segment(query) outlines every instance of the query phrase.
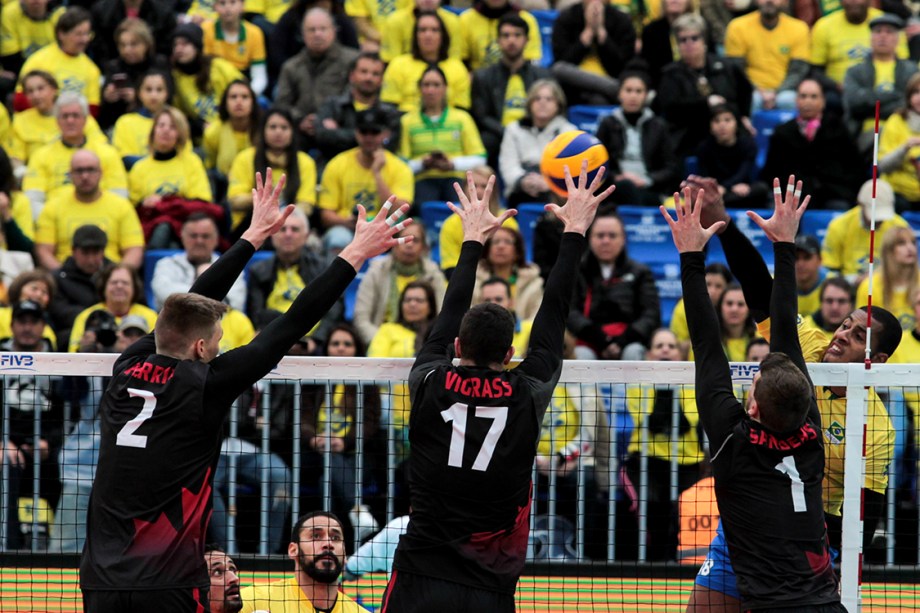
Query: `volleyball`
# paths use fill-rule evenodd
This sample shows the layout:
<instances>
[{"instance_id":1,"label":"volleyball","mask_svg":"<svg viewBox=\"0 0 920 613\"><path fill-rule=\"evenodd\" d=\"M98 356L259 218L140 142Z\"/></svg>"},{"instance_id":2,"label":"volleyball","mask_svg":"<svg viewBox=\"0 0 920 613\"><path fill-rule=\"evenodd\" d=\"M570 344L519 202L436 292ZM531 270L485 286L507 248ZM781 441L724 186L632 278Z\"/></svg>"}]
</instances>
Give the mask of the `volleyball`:
<instances>
[{"instance_id":1,"label":"volleyball","mask_svg":"<svg viewBox=\"0 0 920 613\"><path fill-rule=\"evenodd\" d=\"M558 135L547 146L542 155L540 166L540 170L550 189L557 194L563 197L568 196L565 180L564 168L568 166L572 178L577 182L583 160L588 160L587 173L589 184L601 167L607 164L609 157L606 149L594 135L578 130L571 130Z\"/></svg>"}]
</instances>

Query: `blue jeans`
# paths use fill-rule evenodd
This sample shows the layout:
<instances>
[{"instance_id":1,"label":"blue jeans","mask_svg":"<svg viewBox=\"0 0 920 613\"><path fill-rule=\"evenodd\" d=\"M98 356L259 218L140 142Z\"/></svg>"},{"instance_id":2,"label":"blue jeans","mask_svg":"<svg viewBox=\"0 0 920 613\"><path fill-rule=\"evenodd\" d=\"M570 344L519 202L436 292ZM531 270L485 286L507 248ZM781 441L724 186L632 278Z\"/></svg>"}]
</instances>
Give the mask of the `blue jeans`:
<instances>
[{"instance_id":1,"label":"blue jeans","mask_svg":"<svg viewBox=\"0 0 920 613\"><path fill-rule=\"evenodd\" d=\"M243 442L242 451L234 454L236 458L236 483L261 488L263 476L263 469L267 469L269 500L268 553L277 553L286 550L287 538L282 545L282 539L287 515L290 511L290 471L281 458L274 454L264 454L248 443ZM229 547L227 523L227 507L224 497L229 493L229 481L230 455L222 451L214 480L213 511L211 522L212 535L223 547Z\"/></svg>"}]
</instances>

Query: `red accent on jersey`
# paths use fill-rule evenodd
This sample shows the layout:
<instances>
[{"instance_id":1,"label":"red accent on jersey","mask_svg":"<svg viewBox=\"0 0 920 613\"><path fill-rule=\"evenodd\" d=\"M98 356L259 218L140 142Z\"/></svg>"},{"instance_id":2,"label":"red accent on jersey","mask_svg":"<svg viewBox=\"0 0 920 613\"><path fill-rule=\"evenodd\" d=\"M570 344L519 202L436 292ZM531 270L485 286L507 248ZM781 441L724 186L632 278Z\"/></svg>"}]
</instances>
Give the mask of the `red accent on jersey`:
<instances>
[{"instance_id":1,"label":"red accent on jersey","mask_svg":"<svg viewBox=\"0 0 920 613\"><path fill-rule=\"evenodd\" d=\"M161 555L183 542L201 542L205 537L204 531L210 518L210 512L205 519L204 512L211 495L211 487L209 483L210 469L208 469L199 492L192 492L186 488L182 488L182 525L177 529L163 512L152 522L135 518L135 538L125 554L141 556Z\"/></svg>"}]
</instances>

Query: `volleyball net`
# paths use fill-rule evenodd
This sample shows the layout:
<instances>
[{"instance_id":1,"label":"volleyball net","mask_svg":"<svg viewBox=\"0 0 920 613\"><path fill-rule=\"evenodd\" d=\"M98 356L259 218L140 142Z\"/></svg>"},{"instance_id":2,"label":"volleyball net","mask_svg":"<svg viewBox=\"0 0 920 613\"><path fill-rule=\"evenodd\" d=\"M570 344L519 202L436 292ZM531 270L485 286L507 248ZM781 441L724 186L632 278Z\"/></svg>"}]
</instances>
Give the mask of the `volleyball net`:
<instances>
[{"instance_id":1,"label":"volleyball net","mask_svg":"<svg viewBox=\"0 0 920 613\"><path fill-rule=\"evenodd\" d=\"M719 520L708 463L709 445L699 425L691 363L567 361L544 422L533 472L534 487L527 565L516 596L519 611L627 611L682 611ZM233 405L227 420L216 477L209 539L227 551L239 566L244 586L291 577L293 566L286 553L292 522L309 511L329 510L342 519L349 556L341 589L370 610L378 609L397 538L405 528L410 505L405 463L411 451L407 430L409 403L406 381L412 360L288 357ZM115 356L94 354L0 354L3 456L0 494L0 611L81 611L76 569L86 532L86 515L99 449L98 405ZM917 484L920 365L819 365L809 366L816 388L836 390L841 413L823 416L822 430L828 455L825 495L831 541L837 541L844 602L850 611L920 609ZM754 363L731 365L738 399L743 400L758 367ZM872 533L863 538L862 484L868 476L865 516L879 518Z\"/></svg>"}]
</instances>

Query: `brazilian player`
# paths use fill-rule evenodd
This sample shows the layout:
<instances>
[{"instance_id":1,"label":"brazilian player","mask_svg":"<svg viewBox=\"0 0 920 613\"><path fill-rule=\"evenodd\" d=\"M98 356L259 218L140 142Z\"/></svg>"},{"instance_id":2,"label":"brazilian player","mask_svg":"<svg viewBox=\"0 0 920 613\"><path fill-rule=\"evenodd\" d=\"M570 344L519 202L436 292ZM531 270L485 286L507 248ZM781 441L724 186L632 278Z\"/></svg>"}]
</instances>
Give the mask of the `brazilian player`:
<instances>
[{"instance_id":1,"label":"brazilian player","mask_svg":"<svg viewBox=\"0 0 920 613\"><path fill-rule=\"evenodd\" d=\"M89 505L87 535L79 575L87 613L121 612L208 611L209 576L205 560L205 536L211 512L213 478L219 454L222 425L234 399L269 372L297 339L311 329L337 300L364 262L404 240L393 238L410 220L396 223L409 207L403 204L392 216L380 215L368 223L362 206L354 240L297 298L288 311L265 328L251 343L218 356L222 316L226 307L220 302L255 251L282 226L294 207L278 207L285 178L273 190L270 168L264 185L257 174L252 223L238 242L196 280L189 293L171 295L165 302L154 331L132 344L115 362L113 374L100 404L101 440L98 467Z\"/></svg>"},{"instance_id":2,"label":"brazilian player","mask_svg":"<svg viewBox=\"0 0 920 613\"><path fill-rule=\"evenodd\" d=\"M702 191L693 207L688 187L683 202L677 196L677 221L662 207L681 258L683 293L695 359L697 399L701 422L710 442L715 489L722 525L744 610L766 610L792 608L798 611L827 612L846 611L840 603L839 586L828 547L822 500L822 482L825 458L820 428L821 419L797 333L794 237L809 198L800 206L793 188L781 200L778 180L774 181L775 211L770 220L748 213L774 243L775 275L769 307L772 323L771 353L762 361L744 407L734 396L729 364L718 337L710 333L719 325L705 285L703 250L710 237L726 223L721 220L704 229L700 222Z\"/></svg>"},{"instance_id":3,"label":"brazilian player","mask_svg":"<svg viewBox=\"0 0 920 613\"><path fill-rule=\"evenodd\" d=\"M506 308L489 302L469 308L484 240L516 211L510 209L497 218L488 209L495 178L491 177L482 198L476 196L472 173L468 173L468 197L455 185L463 209L449 205L462 221L464 240L441 312L410 373L410 452L408 474L412 511L407 529L397 545L391 578L383 598L383 613L514 612L514 594L526 556L532 488L531 475L544 415L561 372L565 320L588 230L599 203L613 192L612 186L597 196L592 195L602 185L603 171L588 185L585 162L576 187L566 167L567 201L564 206L546 205L565 226L558 259L548 279L542 303L535 319L527 358L514 370L504 370L514 353L512 341L516 321ZM452 347L460 361L459 368L453 364L447 348Z\"/></svg>"},{"instance_id":4,"label":"brazilian player","mask_svg":"<svg viewBox=\"0 0 920 613\"><path fill-rule=\"evenodd\" d=\"M746 301L762 335L770 337L769 306L773 280L760 254L727 214L715 180L691 175L686 182L691 191L702 190L704 194L701 220L705 228L719 219L725 223L718 234L731 269L743 287ZM840 547L844 460L843 432L846 424L846 388L820 387L815 390L821 417L821 431L825 444L824 506L830 544L836 548ZM883 512L889 465L893 454L894 432L885 407L874 390L870 390L868 399L866 461L866 478L864 491L864 547L868 546ZM740 611L740 597L721 525L696 578L687 611ZM867 314L864 307L849 314L834 333L829 343L819 331L799 326L799 339L806 362L842 363L862 363L865 357L867 330ZM884 309L873 305L871 361L884 364L900 343L901 329L896 317ZM787 190L801 193L802 183L790 176Z\"/></svg>"}]
</instances>

